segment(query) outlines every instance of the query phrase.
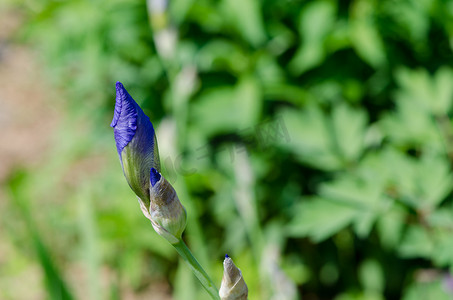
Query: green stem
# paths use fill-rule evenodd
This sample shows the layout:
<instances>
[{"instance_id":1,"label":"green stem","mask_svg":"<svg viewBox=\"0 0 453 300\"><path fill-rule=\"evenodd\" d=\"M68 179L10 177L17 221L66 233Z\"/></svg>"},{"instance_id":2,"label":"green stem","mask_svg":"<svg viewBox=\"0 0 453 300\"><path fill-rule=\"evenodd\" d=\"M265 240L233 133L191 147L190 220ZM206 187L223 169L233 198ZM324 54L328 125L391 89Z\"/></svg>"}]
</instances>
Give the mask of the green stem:
<instances>
[{"instance_id":1,"label":"green stem","mask_svg":"<svg viewBox=\"0 0 453 300\"><path fill-rule=\"evenodd\" d=\"M215 285L201 266L192 254L187 246L181 238L178 243L172 244L183 259L189 266L194 274L211 297L215 300L220 300L219 293Z\"/></svg>"}]
</instances>

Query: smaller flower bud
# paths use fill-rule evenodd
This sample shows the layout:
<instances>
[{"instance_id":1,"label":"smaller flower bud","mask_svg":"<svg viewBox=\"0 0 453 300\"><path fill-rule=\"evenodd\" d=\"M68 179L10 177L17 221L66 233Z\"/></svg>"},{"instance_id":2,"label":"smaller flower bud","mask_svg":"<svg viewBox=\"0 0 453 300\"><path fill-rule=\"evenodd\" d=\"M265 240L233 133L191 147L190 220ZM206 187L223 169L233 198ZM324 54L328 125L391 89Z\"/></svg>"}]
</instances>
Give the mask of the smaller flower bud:
<instances>
[{"instance_id":1,"label":"smaller flower bud","mask_svg":"<svg viewBox=\"0 0 453 300\"><path fill-rule=\"evenodd\" d=\"M169 182L154 168L151 168L150 177L150 202L149 213L144 211L145 215L150 219L153 227L157 233L173 244L179 242L182 234L185 229L187 220L187 216L185 208L181 204L176 192ZM143 206L141 210L146 209Z\"/></svg>"},{"instance_id":2,"label":"smaller flower bud","mask_svg":"<svg viewBox=\"0 0 453 300\"><path fill-rule=\"evenodd\" d=\"M225 255L225 259L223 263L224 267L224 272L219 293L221 300L246 300L248 295L248 289L241 272L235 265L232 259L227 255Z\"/></svg>"}]
</instances>

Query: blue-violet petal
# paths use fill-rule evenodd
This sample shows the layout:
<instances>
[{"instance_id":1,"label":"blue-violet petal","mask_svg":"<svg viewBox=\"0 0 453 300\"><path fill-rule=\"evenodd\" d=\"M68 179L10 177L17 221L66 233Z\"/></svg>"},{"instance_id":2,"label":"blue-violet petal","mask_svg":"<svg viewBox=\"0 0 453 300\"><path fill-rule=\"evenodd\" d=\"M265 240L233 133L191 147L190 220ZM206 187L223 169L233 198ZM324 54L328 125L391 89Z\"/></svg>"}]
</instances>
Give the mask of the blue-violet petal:
<instances>
[{"instance_id":1,"label":"blue-violet petal","mask_svg":"<svg viewBox=\"0 0 453 300\"><path fill-rule=\"evenodd\" d=\"M117 81L116 86L116 101L113 120L110 126L114 128L114 135L118 153L121 157L121 153L124 148L131 141L135 134L137 127L137 108L138 106L121 83Z\"/></svg>"},{"instance_id":2,"label":"blue-violet petal","mask_svg":"<svg viewBox=\"0 0 453 300\"><path fill-rule=\"evenodd\" d=\"M150 177L150 179L152 187L154 187L156 183L160 180L161 176L159 172L154 168L151 168Z\"/></svg>"}]
</instances>

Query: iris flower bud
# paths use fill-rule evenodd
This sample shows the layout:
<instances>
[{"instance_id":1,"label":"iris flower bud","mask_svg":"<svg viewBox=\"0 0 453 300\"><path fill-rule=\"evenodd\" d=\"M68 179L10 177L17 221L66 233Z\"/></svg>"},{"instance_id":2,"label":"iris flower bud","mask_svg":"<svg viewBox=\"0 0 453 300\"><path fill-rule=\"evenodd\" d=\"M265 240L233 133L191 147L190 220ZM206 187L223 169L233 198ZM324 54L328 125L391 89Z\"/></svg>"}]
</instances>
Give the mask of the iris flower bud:
<instances>
[{"instance_id":1,"label":"iris flower bud","mask_svg":"<svg viewBox=\"0 0 453 300\"><path fill-rule=\"evenodd\" d=\"M117 149L124 174L129 185L138 197L143 214L152 222L154 229L171 243L176 243L180 239L186 224L186 212L179 200L174 189L160 173L160 166L157 142L153 126L140 107L129 94L120 82L116 82L116 102L114 116L111 125L114 129L114 135Z\"/></svg>"},{"instance_id":2,"label":"iris flower bud","mask_svg":"<svg viewBox=\"0 0 453 300\"><path fill-rule=\"evenodd\" d=\"M120 82L116 82L116 102L113 119L110 126L114 128L114 134L116 145L123 171L127 181L131 188L144 204L149 208L149 176L151 168L160 169L157 141L153 127L149 119L123 86Z\"/></svg>"},{"instance_id":3,"label":"iris flower bud","mask_svg":"<svg viewBox=\"0 0 453 300\"><path fill-rule=\"evenodd\" d=\"M248 289L241 272L235 265L232 259L227 255L225 255L224 266L224 272L219 293L221 300L246 300L248 295Z\"/></svg>"},{"instance_id":4,"label":"iris flower bud","mask_svg":"<svg viewBox=\"0 0 453 300\"><path fill-rule=\"evenodd\" d=\"M186 211L180 202L175 190L167 180L154 168L152 168L150 174L150 184L151 182L150 191L150 207L149 211L150 215L150 219L155 230L172 244L177 243L181 238L181 236L186 226L187 216Z\"/></svg>"}]
</instances>

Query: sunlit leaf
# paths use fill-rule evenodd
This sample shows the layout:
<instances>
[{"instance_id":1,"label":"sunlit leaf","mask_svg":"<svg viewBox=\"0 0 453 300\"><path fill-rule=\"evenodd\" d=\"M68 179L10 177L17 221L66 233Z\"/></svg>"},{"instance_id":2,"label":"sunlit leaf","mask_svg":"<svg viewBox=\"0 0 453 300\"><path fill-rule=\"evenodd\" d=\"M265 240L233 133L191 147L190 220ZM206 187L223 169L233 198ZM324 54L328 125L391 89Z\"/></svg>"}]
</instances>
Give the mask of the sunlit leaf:
<instances>
[{"instance_id":1,"label":"sunlit leaf","mask_svg":"<svg viewBox=\"0 0 453 300\"><path fill-rule=\"evenodd\" d=\"M354 162L358 160L363 151L365 128L366 128L367 118L363 111L351 108L345 105L338 105L333 109L332 117L333 129L335 133L336 139L342 154L348 162Z\"/></svg>"},{"instance_id":2,"label":"sunlit leaf","mask_svg":"<svg viewBox=\"0 0 453 300\"><path fill-rule=\"evenodd\" d=\"M352 44L359 55L363 59L368 63L375 68L379 68L386 64L386 56L383 42L379 32L376 27L373 14L374 8L374 1L354 1L352 8L352 17L350 21L350 32Z\"/></svg>"},{"instance_id":3,"label":"sunlit leaf","mask_svg":"<svg viewBox=\"0 0 453 300\"><path fill-rule=\"evenodd\" d=\"M365 261L360 265L359 272L359 279L361 283L365 290L379 292L383 292L385 285L385 278L384 273L378 261L369 259Z\"/></svg>"},{"instance_id":4,"label":"sunlit leaf","mask_svg":"<svg viewBox=\"0 0 453 300\"><path fill-rule=\"evenodd\" d=\"M237 84L234 88L226 86L207 91L200 96L193 105L193 120L198 126L199 130L201 130L207 135L218 133L239 132L242 130L246 130L253 126L258 125L258 119L261 112L261 93L258 85L255 79L245 75Z\"/></svg>"},{"instance_id":5,"label":"sunlit leaf","mask_svg":"<svg viewBox=\"0 0 453 300\"><path fill-rule=\"evenodd\" d=\"M297 158L303 162L325 170L333 170L338 169L341 165L341 159L335 151L334 144L331 138L330 127L329 121L323 112L318 108L313 106L309 106L302 112L292 109L282 110L281 116L289 135L290 141L281 143L282 147L291 151L295 154Z\"/></svg>"},{"instance_id":6,"label":"sunlit leaf","mask_svg":"<svg viewBox=\"0 0 453 300\"><path fill-rule=\"evenodd\" d=\"M446 291L444 279L437 276L430 276L429 280L417 281L411 284L404 294L403 300L422 300L429 299L448 300L452 297L451 293Z\"/></svg>"},{"instance_id":7,"label":"sunlit leaf","mask_svg":"<svg viewBox=\"0 0 453 300\"><path fill-rule=\"evenodd\" d=\"M399 251L402 257L411 258L416 258L420 257L429 259L434 252L435 248L433 237L428 233L426 229L420 226L413 225L415 226L410 226L405 234L403 239L399 247Z\"/></svg>"},{"instance_id":8,"label":"sunlit leaf","mask_svg":"<svg viewBox=\"0 0 453 300\"><path fill-rule=\"evenodd\" d=\"M227 20L229 24L235 28L238 34L248 41L252 46L257 46L263 43L266 38L266 34L263 21L263 18L261 14L261 2L257 0L223 0L222 7L228 18Z\"/></svg>"},{"instance_id":9,"label":"sunlit leaf","mask_svg":"<svg viewBox=\"0 0 453 300\"><path fill-rule=\"evenodd\" d=\"M292 72L297 75L320 64L325 58L325 54L324 43L326 35L331 31L334 24L335 18L336 8L333 2L329 1L316 1L307 5L301 13L299 23L299 32L303 42L302 44L291 61L289 67Z\"/></svg>"},{"instance_id":10,"label":"sunlit leaf","mask_svg":"<svg viewBox=\"0 0 453 300\"><path fill-rule=\"evenodd\" d=\"M307 236L316 241L321 241L331 236L347 226L354 220L357 215L358 211L348 206L340 204L320 198L316 198L309 200L305 200L294 212L293 218L287 229L289 236L302 237Z\"/></svg>"}]
</instances>

